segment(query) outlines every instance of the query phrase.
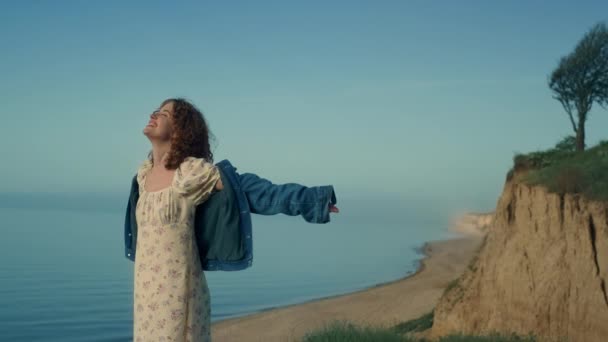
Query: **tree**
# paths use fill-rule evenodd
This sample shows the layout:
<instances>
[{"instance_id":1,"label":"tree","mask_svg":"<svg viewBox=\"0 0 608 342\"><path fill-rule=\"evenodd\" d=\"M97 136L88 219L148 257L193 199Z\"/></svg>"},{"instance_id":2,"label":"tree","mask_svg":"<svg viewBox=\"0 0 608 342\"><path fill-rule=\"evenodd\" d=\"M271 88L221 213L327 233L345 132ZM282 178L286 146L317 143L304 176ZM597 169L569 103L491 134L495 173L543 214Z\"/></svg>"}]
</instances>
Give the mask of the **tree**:
<instances>
[{"instance_id":1,"label":"tree","mask_svg":"<svg viewBox=\"0 0 608 342\"><path fill-rule=\"evenodd\" d=\"M576 151L583 151L585 147L585 124L588 118L588 114L594 101L604 108L608 105L608 30L605 23L598 23L587 32L577 45L574 51L560 59L558 66L549 77L549 86L554 94L553 98L557 99L562 105L569 117L576 136ZM573 113L576 109L577 119L575 122Z\"/></svg>"}]
</instances>

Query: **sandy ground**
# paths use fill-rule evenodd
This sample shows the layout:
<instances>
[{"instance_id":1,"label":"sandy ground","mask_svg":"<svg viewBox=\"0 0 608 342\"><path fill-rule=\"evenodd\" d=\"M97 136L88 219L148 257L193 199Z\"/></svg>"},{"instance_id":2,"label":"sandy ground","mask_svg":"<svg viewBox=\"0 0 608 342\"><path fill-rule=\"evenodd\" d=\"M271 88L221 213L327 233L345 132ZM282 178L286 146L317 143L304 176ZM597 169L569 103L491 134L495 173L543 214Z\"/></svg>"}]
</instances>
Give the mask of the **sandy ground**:
<instances>
[{"instance_id":1,"label":"sandy ground","mask_svg":"<svg viewBox=\"0 0 608 342\"><path fill-rule=\"evenodd\" d=\"M242 317L212 323L212 336L214 342L279 341L300 341L308 332L317 330L335 320L347 320L362 326L390 326L419 317L433 309L449 282L456 278L463 272L481 241L481 236L468 235L456 239L428 242L424 248L426 257L422 260L420 269L416 273L399 280L356 292L265 311Z\"/></svg>"}]
</instances>

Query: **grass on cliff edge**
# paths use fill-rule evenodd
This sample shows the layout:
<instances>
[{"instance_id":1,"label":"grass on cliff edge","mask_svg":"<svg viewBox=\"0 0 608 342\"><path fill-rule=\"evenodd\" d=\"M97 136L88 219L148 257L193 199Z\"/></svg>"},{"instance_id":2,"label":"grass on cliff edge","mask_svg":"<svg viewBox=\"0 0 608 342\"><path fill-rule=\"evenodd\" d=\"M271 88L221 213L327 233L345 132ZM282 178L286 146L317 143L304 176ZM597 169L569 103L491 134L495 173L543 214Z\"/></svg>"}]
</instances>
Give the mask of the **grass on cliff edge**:
<instances>
[{"instance_id":1,"label":"grass on cliff edge","mask_svg":"<svg viewBox=\"0 0 608 342\"><path fill-rule=\"evenodd\" d=\"M407 333L423 331L432 327L434 313L432 312L413 320L401 323L391 328L359 327L347 321L335 321L321 330L307 334L304 338L302 342L375 342L379 341L386 342L428 342L428 340L406 336ZM505 336L496 334L487 336L468 336L467 335L452 335L440 338L438 342L535 342L536 340L533 336L525 337L520 337L515 335Z\"/></svg>"},{"instance_id":2,"label":"grass on cliff edge","mask_svg":"<svg viewBox=\"0 0 608 342\"><path fill-rule=\"evenodd\" d=\"M550 192L561 194L581 194L590 200L608 201L608 152L608 141L603 141L594 146L589 148L582 152L575 152L572 143L571 137L566 137L553 148L545 151L539 151L526 154L519 154L514 157L514 168L509 172L508 179L521 170L529 171L521 180L530 185L539 185L547 187Z\"/></svg>"}]
</instances>

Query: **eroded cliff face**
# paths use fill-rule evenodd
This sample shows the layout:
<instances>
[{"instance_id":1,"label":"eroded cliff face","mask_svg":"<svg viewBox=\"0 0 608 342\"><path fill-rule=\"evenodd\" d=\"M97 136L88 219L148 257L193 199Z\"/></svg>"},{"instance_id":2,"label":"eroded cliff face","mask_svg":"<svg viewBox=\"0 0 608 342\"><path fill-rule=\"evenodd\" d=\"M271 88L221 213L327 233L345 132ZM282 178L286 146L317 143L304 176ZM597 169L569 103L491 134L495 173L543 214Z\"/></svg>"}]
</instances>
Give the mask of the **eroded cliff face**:
<instances>
[{"instance_id":1,"label":"eroded cliff face","mask_svg":"<svg viewBox=\"0 0 608 342\"><path fill-rule=\"evenodd\" d=\"M578 195L561 195L549 193L544 187L526 185L514 180L508 180L497 204L493 222L477 255L459 280L450 286L435 309L435 317L430 337L442 336L450 333L487 334L492 332L525 334L532 333L544 340L558 340L562 338L577 342L608 341L608 203L590 201Z\"/></svg>"}]
</instances>

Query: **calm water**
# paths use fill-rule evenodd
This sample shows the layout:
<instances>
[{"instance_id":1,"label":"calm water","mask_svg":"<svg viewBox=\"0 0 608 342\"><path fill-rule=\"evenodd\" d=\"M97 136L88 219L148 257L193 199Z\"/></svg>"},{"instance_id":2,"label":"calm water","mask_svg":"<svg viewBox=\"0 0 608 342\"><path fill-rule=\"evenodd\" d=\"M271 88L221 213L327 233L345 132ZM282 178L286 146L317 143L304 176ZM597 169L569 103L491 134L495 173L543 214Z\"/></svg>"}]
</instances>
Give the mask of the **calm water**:
<instances>
[{"instance_id":1,"label":"calm water","mask_svg":"<svg viewBox=\"0 0 608 342\"><path fill-rule=\"evenodd\" d=\"M0 201L0 341L131 341L134 263L124 257L123 224L126 199L114 196L2 194ZM446 230L447 219L440 209L412 202L375 199L351 199L338 197L339 214L333 214L329 224L309 224L301 218L282 215L267 216L253 215L254 259L252 268L236 272L205 272L211 292L212 321L249 314L261 310L354 291L399 278L414 272L421 257L419 249L425 241L448 237Z\"/></svg>"}]
</instances>

